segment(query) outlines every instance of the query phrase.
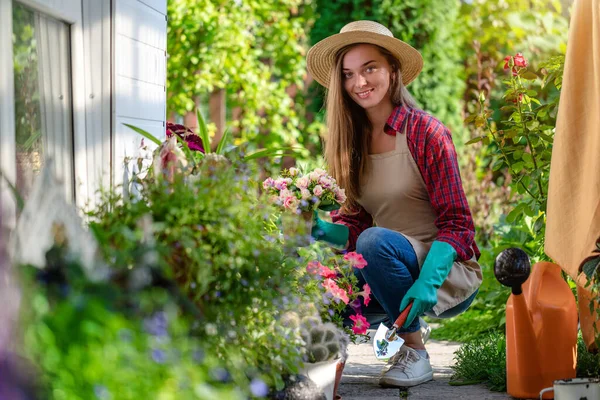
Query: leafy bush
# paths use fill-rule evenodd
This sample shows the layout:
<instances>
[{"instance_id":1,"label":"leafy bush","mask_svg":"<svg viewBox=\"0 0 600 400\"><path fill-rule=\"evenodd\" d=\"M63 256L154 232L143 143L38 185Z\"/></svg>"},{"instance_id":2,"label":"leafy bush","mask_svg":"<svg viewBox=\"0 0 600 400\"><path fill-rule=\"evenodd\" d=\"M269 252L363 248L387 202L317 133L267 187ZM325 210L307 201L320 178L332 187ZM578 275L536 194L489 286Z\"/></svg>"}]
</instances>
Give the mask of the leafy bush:
<instances>
[{"instance_id":1,"label":"leafy bush","mask_svg":"<svg viewBox=\"0 0 600 400\"><path fill-rule=\"evenodd\" d=\"M66 399L91 398L107 399L111 398L134 399L149 395L159 398L242 399L252 392L247 378L233 382L230 374L193 333L193 315L182 313L182 305L165 278L159 278L155 269L149 265L125 270L93 280L70 255L67 242L60 241L46 253L47 264L43 270L30 266L21 266L22 282L26 292L22 311L23 335L23 353L37 368L41 398Z\"/></svg>"},{"instance_id":2,"label":"leafy bush","mask_svg":"<svg viewBox=\"0 0 600 400\"><path fill-rule=\"evenodd\" d=\"M506 340L503 334L495 333L491 333L487 335L479 337L463 345L455 354L456 364L452 367L454 374L450 384L457 385L484 383L489 386L492 391L506 391Z\"/></svg>"},{"instance_id":3,"label":"leafy bush","mask_svg":"<svg viewBox=\"0 0 600 400\"><path fill-rule=\"evenodd\" d=\"M221 89L226 91L226 103L231 113L228 123L242 141L250 142L257 147L287 146L306 142L311 139L304 132L308 130L302 99L296 96L297 89L303 89L305 71L306 33L312 22L312 8L306 0L289 0L273 2L218 2L207 0L173 0L168 2L168 58L167 72L168 112L183 115L197 107L199 99L208 97L213 91Z\"/></svg>"},{"instance_id":4,"label":"leafy bush","mask_svg":"<svg viewBox=\"0 0 600 400\"><path fill-rule=\"evenodd\" d=\"M140 199L125 201L115 194L108 194L96 210L90 213L91 228L99 240L105 258L118 268L128 268L135 265L135 256L145 251L141 245L144 237L149 238L156 249L158 265L175 279L185 294L199 310L198 320L203 329L198 334L236 379L255 374L264 375L269 385L279 387L283 384L282 373L296 372L301 362L301 340L298 334L284 330L277 321L281 313L295 307L299 300L294 296L292 288L297 261L283 252L278 231L268 235L266 228L274 218L273 210L267 201L258 195L258 183L252 179L255 167L236 158L232 160L208 153L191 174L187 163L177 158L183 155L175 151L163 153L159 150L161 157L172 162L165 165L165 170L150 171L142 183Z\"/></svg>"}]
</instances>

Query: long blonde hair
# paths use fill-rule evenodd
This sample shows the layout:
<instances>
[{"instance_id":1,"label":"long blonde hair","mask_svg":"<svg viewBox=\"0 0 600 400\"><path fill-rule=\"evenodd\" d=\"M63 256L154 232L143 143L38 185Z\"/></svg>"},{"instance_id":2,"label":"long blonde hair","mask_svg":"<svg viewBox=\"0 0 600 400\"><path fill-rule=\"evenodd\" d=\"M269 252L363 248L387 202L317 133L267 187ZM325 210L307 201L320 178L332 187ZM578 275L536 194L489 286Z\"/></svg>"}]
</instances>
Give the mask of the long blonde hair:
<instances>
[{"instance_id":1,"label":"long blonde hair","mask_svg":"<svg viewBox=\"0 0 600 400\"><path fill-rule=\"evenodd\" d=\"M330 175L335 178L339 186L345 189L347 199L340 211L350 215L358 209L357 199L361 196L360 185L370 168L370 161L368 155L372 126L367 116L366 111L351 99L344 89L343 74L343 62L344 56L359 43L344 47L337 53L335 66L331 74L329 88L326 95L326 116L328 132L325 148L325 158ZM402 104L415 108L416 104L412 97L403 85L399 61L390 52L383 48L375 45L391 66L391 72L395 75L390 84L390 96L394 107Z\"/></svg>"}]
</instances>

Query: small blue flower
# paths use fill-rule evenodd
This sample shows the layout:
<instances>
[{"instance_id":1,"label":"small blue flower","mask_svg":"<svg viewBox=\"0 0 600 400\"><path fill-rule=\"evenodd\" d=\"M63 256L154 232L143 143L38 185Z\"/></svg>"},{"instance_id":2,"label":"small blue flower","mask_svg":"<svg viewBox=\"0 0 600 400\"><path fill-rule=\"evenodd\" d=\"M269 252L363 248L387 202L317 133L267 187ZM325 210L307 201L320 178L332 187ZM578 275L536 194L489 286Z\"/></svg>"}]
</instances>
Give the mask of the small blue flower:
<instances>
[{"instance_id":1,"label":"small blue flower","mask_svg":"<svg viewBox=\"0 0 600 400\"><path fill-rule=\"evenodd\" d=\"M168 322L165 313L161 311L162 312L157 312L150 318L144 319L144 330L150 334L154 336L162 337L169 335L167 330L168 326Z\"/></svg>"},{"instance_id":2,"label":"small blue flower","mask_svg":"<svg viewBox=\"0 0 600 400\"><path fill-rule=\"evenodd\" d=\"M110 393L107 388L103 385L99 384L95 384L93 388L94 393L97 399L106 399L110 398Z\"/></svg>"},{"instance_id":3,"label":"small blue flower","mask_svg":"<svg viewBox=\"0 0 600 400\"><path fill-rule=\"evenodd\" d=\"M269 389L265 382L258 378L255 378L251 381L250 386L250 390L253 396L258 397L265 397L269 393Z\"/></svg>"},{"instance_id":4,"label":"small blue flower","mask_svg":"<svg viewBox=\"0 0 600 400\"><path fill-rule=\"evenodd\" d=\"M205 356L203 351L201 350L195 350L192 354L192 358L195 362L200 364L201 363L203 362Z\"/></svg>"},{"instance_id":5,"label":"small blue flower","mask_svg":"<svg viewBox=\"0 0 600 400\"><path fill-rule=\"evenodd\" d=\"M246 279L243 279L239 282L243 285L241 286L248 286L248 281Z\"/></svg>"},{"instance_id":6,"label":"small blue flower","mask_svg":"<svg viewBox=\"0 0 600 400\"><path fill-rule=\"evenodd\" d=\"M210 372L211 377L217 381L225 383L229 381L231 377L228 371L222 367L218 367L213 369Z\"/></svg>"},{"instance_id":7,"label":"small blue flower","mask_svg":"<svg viewBox=\"0 0 600 400\"><path fill-rule=\"evenodd\" d=\"M252 255L253 253L254 257L258 257L260 255L260 251L255 249L254 251L253 249Z\"/></svg>"},{"instance_id":8,"label":"small blue flower","mask_svg":"<svg viewBox=\"0 0 600 400\"><path fill-rule=\"evenodd\" d=\"M157 363L162 364L166 361L166 357L165 352L159 349L153 349L151 353L151 356L153 360Z\"/></svg>"}]
</instances>

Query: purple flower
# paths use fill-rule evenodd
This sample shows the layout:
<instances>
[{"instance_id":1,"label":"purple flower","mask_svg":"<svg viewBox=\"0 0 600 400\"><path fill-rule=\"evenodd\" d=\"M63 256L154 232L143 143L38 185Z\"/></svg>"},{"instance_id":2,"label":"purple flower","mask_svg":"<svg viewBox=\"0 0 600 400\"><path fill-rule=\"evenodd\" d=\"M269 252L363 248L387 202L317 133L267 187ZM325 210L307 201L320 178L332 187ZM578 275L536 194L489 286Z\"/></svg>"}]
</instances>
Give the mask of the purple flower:
<instances>
[{"instance_id":1,"label":"purple flower","mask_svg":"<svg viewBox=\"0 0 600 400\"><path fill-rule=\"evenodd\" d=\"M269 390L269 389L265 382L258 378L255 378L251 381L250 386L250 390L253 396L258 397L264 397L268 394Z\"/></svg>"},{"instance_id":2,"label":"purple flower","mask_svg":"<svg viewBox=\"0 0 600 400\"><path fill-rule=\"evenodd\" d=\"M216 380L220 382L228 382L230 379L230 375L228 371L221 367L213 368L210 372L211 377Z\"/></svg>"},{"instance_id":3,"label":"purple flower","mask_svg":"<svg viewBox=\"0 0 600 400\"><path fill-rule=\"evenodd\" d=\"M156 313L150 318L144 319L144 330L151 335L161 337L169 335L167 329L168 327L168 322L165 313L161 311Z\"/></svg>"},{"instance_id":4,"label":"purple flower","mask_svg":"<svg viewBox=\"0 0 600 400\"><path fill-rule=\"evenodd\" d=\"M192 354L192 359L197 363L202 363L202 362L204 359L204 352L201 350L195 350Z\"/></svg>"},{"instance_id":5,"label":"purple flower","mask_svg":"<svg viewBox=\"0 0 600 400\"><path fill-rule=\"evenodd\" d=\"M151 353L151 356L153 360L157 363L162 364L166 361L166 357L165 352L159 349L153 349Z\"/></svg>"},{"instance_id":6,"label":"purple flower","mask_svg":"<svg viewBox=\"0 0 600 400\"><path fill-rule=\"evenodd\" d=\"M104 385L96 384L93 388L94 393L97 399L106 399L110 397L110 393L106 387Z\"/></svg>"}]
</instances>

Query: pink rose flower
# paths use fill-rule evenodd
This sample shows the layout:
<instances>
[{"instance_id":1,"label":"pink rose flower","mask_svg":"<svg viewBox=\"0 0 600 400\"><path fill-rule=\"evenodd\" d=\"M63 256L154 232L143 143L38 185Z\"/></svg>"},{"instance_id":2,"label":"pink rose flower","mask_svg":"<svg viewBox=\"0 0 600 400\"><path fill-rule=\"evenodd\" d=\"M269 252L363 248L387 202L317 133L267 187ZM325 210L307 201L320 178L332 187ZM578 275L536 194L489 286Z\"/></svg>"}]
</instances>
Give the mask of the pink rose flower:
<instances>
[{"instance_id":1,"label":"pink rose flower","mask_svg":"<svg viewBox=\"0 0 600 400\"><path fill-rule=\"evenodd\" d=\"M320 185L316 185L313 189L313 194L318 197L320 197L323 193L323 189Z\"/></svg>"},{"instance_id":2,"label":"pink rose flower","mask_svg":"<svg viewBox=\"0 0 600 400\"><path fill-rule=\"evenodd\" d=\"M263 182L263 187L264 189L268 189L274 186L274 180L270 177Z\"/></svg>"},{"instance_id":3,"label":"pink rose flower","mask_svg":"<svg viewBox=\"0 0 600 400\"><path fill-rule=\"evenodd\" d=\"M354 252L350 252L346 254L345 254L343 258L351 263L353 267L360 269L363 269L366 265L367 267L367 263L366 261L361 254Z\"/></svg>"},{"instance_id":4,"label":"pink rose flower","mask_svg":"<svg viewBox=\"0 0 600 400\"><path fill-rule=\"evenodd\" d=\"M356 334L366 334L368 329L370 325L364 316L359 314L357 314L349 317L354 322L354 326L352 327L352 331Z\"/></svg>"}]
</instances>

